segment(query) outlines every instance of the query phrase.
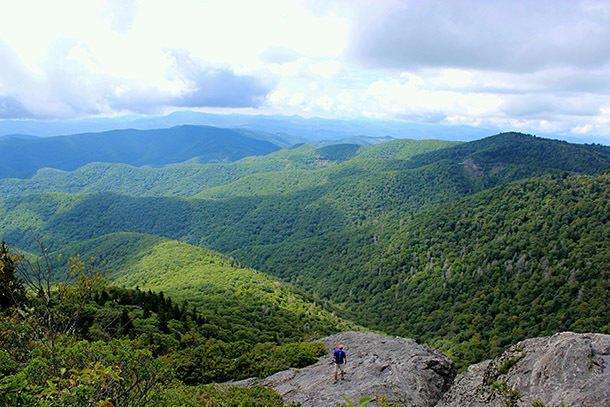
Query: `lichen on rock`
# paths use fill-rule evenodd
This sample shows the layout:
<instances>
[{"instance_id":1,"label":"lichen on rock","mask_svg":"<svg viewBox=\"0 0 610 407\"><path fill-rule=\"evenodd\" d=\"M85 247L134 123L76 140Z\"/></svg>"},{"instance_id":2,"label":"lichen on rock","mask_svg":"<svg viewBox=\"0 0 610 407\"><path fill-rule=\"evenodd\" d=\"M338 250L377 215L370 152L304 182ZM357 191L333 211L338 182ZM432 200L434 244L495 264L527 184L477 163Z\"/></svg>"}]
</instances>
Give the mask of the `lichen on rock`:
<instances>
[{"instance_id":1,"label":"lichen on rock","mask_svg":"<svg viewBox=\"0 0 610 407\"><path fill-rule=\"evenodd\" d=\"M437 407L478 406L506 406L509 401L519 406L531 406L535 400L550 406L563 404L573 406L610 406L610 335L598 334L579 334L571 332L565 332L546 337L527 339L510 347L493 359L473 365L457 376L451 390L445 394Z\"/></svg>"},{"instance_id":2,"label":"lichen on rock","mask_svg":"<svg viewBox=\"0 0 610 407\"><path fill-rule=\"evenodd\" d=\"M389 337L374 333L349 331L319 339L326 347L330 354L321 358L316 364L302 369L292 369L278 373L263 379L250 379L235 383L239 385L260 385L272 387L283 396L286 402L300 402L303 407L314 406L331 406L335 403L345 403L343 396L356 401L364 397L383 397L389 400L395 400L407 406L433 406L449 388L455 375L454 362L436 350L417 343L413 340L397 337ZM331 353L338 344L342 344L347 354L347 359L345 380L334 381L334 369ZM369 405L376 405L375 401Z\"/></svg>"}]
</instances>

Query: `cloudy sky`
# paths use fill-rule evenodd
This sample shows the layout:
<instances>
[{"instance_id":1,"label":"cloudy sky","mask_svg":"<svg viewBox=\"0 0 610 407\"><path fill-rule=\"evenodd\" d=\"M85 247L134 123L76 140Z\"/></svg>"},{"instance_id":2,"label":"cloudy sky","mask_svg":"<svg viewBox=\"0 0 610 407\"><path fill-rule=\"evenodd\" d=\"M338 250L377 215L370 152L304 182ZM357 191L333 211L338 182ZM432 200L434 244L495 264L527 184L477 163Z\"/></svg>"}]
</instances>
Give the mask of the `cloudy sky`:
<instances>
[{"instance_id":1,"label":"cloudy sky","mask_svg":"<svg viewBox=\"0 0 610 407\"><path fill-rule=\"evenodd\" d=\"M20 118L57 119L130 114L161 114L188 109L213 112L274 113L324 117L366 117L446 124L462 124L586 138L595 134L610 140L610 0L336 0L255 0L0 0L0 119Z\"/></svg>"}]
</instances>

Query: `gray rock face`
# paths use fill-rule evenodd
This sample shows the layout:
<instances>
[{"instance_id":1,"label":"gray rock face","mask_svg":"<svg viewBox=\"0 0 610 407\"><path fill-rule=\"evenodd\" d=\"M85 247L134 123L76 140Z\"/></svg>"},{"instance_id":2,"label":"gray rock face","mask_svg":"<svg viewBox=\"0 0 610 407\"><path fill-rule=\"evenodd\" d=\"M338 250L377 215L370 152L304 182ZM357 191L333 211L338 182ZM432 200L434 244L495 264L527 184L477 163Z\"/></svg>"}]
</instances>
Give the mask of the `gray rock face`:
<instances>
[{"instance_id":1,"label":"gray rock face","mask_svg":"<svg viewBox=\"0 0 610 407\"><path fill-rule=\"evenodd\" d=\"M596 334L578 334L570 332L564 332L552 336L525 340L509 348L494 359L470 366L468 370L458 375L450 391L445 394L437 407L476 406L506 406L511 399L519 406L531 406L532 402L539 401L546 405L557 406L563 404L573 406L610 406L610 335Z\"/></svg>"},{"instance_id":2,"label":"gray rock face","mask_svg":"<svg viewBox=\"0 0 610 407\"><path fill-rule=\"evenodd\" d=\"M377 397L398 402L405 406L472 407L517 405L530 407L535 400L550 406L594 407L610 407L610 335L565 332L546 337L525 340L512 346L493 359L473 365L456 377L453 362L436 350L419 344L410 339L388 337L372 333L344 332L320 340L330 352L315 364L303 369L290 369L263 379L250 379L234 383L243 386L259 385L272 387L285 398L286 403L300 402L303 407L345 405L344 396L356 404L361 397ZM343 344L348 356L345 381L333 382L334 367L331 354L338 344Z\"/></svg>"},{"instance_id":3,"label":"gray rock face","mask_svg":"<svg viewBox=\"0 0 610 407\"><path fill-rule=\"evenodd\" d=\"M234 383L243 386L263 385L272 387L283 396L286 403L300 402L303 407L316 406L331 406L338 402L345 404L344 396L356 404L361 397L384 397L388 400L396 400L408 406L434 406L441 397L449 388L455 375L454 362L434 349L421 345L410 339L392 338L373 333L359 332L343 332L320 340L327 348L329 355L323 357L314 365L301 369L292 369L278 373L263 379L250 379ZM347 362L345 370L345 380L334 381L334 366L332 360L332 352L338 344L342 344L347 354Z\"/></svg>"}]
</instances>

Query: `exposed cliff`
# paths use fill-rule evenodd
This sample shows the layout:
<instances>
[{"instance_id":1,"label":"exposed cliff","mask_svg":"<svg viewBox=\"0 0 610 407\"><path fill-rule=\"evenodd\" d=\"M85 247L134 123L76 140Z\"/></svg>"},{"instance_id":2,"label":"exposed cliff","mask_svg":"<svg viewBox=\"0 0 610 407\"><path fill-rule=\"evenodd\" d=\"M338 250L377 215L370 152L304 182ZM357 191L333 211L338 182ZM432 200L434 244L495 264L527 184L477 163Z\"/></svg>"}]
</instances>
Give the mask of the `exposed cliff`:
<instances>
[{"instance_id":1,"label":"exposed cliff","mask_svg":"<svg viewBox=\"0 0 610 407\"><path fill-rule=\"evenodd\" d=\"M331 406L335 403L345 404L344 396L354 402L365 396L396 401L406 406L428 406L447 407L470 406L531 406L535 400L550 406L566 405L573 406L610 406L610 335L598 334L580 334L566 332L547 337L524 340L512 346L493 359L473 365L456 377L453 361L432 348L418 344L410 339L387 337L379 334L358 332L343 332L320 340L329 351L329 355L323 357L315 364L303 369L290 369L263 379L250 379L236 383L243 386L261 385L272 387L285 398L286 403L299 402L304 406ZM345 380L335 383L333 377L334 369L330 355L338 344L343 344L348 356ZM378 404L376 399L371 405Z\"/></svg>"},{"instance_id":2,"label":"exposed cliff","mask_svg":"<svg viewBox=\"0 0 610 407\"><path fill-rule=\"evenodd\" d=\"M343 332L320 340L329 351L329 355L321 358L316 364L302 369L292 369L278 373L264 379L251 379L236 383L242 385L260 385L272 387L283 396L286 402L300 402L303 407L316 406L332 406L334 402L344 403L342 396L356 402L363 397L383 396L390 400L395 400L410 406L433 406L449 388L455 374L454 363L448 358L432 348L418 344L410 339L387 337L379 334L360 332ZM348 356L345 379L334 382L334 367L330 353L338 344L342 344Z\"/></svg>"},{"instance_id":3,"label":"exposed cliff","mask_svg":"<svg viewBox=\"0 0 610 407\"><path fill-rule=\"evenodd\" d=\"M570 332L564 332L547 337L527 339L512 346L493 359L470 366L467 370L457 376L451 390L444 395L437 407L480 406L506 406L509 401L515 401L517 406L531 406L534 401L539 401L547 405L554 406L563 404L571 406L610 406L610 335L596 334L578 334Z\"/></svg>"}]
</instances>

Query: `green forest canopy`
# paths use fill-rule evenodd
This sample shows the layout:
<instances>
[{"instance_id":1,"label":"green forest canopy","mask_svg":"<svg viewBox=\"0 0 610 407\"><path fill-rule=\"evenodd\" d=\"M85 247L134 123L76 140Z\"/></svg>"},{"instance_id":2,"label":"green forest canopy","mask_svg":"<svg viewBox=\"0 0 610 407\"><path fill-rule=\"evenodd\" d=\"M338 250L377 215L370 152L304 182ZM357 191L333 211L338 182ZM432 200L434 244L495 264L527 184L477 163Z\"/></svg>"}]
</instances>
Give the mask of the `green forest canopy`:
<instances>
[{"instance_id":1,"label":"green forest canopy","mask_svg":"<svg viewBox=\"0 0 610 407\"><path fill-rule=\"evenodd\" d=\"M487 357L516 340L566 329L607 331L608 244L608 177L610 153L606 146L568 144L510 132L474 142L445 145L433 142L394 141L370 146L337 145L320 148L304 145L284 149L264 157L250 157L231 164L202 167L187 165L141 170L155 177L154 194L196 194L200 199L169 196L141 197L143 189L127 175L117 188L123 193L19 195L4 199L0 208L0 233L13 244L29 250L32 230L60 249L93 241L92 247L123 239L128 232L155 235L230 254L241 263L274 275L312 294L340 305L342 314L368 327L425 341L457 359L462 366ZM127 259L109 257L108 263L123 273L123 284L151 284L154 288L168 290L180 279L171 264L183 255L185 273L201 266L193 247L167 241L152 242L148 237L137 241ZM192 288L183 288L178 296L202 295ZM111 167L112 171L135 174L133 167ZM117 245L108 244L107 253L122 253ZM193 171L180 186L180 171ZM79 178L79 171L54 176ZM196 184L208 174L214 182ZM156 263L166 267L149 274ZM268 297L284 294L271 290ZM89 182L81 178L83 191Z\"/></svg>"}]
</instances>

